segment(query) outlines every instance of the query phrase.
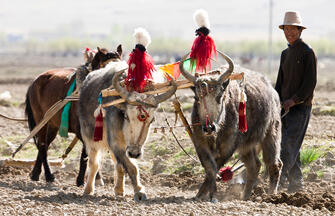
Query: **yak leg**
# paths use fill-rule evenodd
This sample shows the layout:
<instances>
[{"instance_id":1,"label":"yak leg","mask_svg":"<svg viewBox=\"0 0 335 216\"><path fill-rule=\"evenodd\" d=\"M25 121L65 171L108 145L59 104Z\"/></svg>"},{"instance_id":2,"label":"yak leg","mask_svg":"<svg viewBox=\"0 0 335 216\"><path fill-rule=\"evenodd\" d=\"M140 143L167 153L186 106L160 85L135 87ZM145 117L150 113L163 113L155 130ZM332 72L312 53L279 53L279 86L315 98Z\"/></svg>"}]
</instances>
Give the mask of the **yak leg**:
<instances>
[{"instance_id":1,"label":"yak leg","mask_svg":"<svg viewBox=\"0 0 335 216\"><path fill-rule=\"evenodd\" d=\"M265 139L262 143L263 155L263 159L270 178L270 181L268 193L272 194L273 193L277 193L277 190L280 176L281 172L282 164L280 157L280 138L276 138L282 136L279 134L277 137L272 134L270 133L269 132Z\"/></svg>"},{"instance_id":2,"label":"yak leg","mask_svg":"<svg viewBox=\"0 0 335 216\"><path fill-rule=\"evenodd\" d=\"M243 199L246 200L250 198L251 192L256 181L258 176L259 171L261 164L256 153L256 152L255 148L252 148L251 150L247 152L243 152L242 157L241 155L241 160L244 164L246 166L247 176L246 184L244 190L243 195Z\"/></svg>"},{"instance_id":3,"label":"yak leg","mask_svg":"<svg viewBox=\"0 0 335 216\"><path fill-rule=\"evenodd\" d=\"M113 127L113 123L115 120L113 121L113 119L109 119L105 121L108 122L112 122L112 124L108 124L106 125L107 131L113 131L113 133L107 133L107 138L108 144L111 149L114 156L115 156L117 167L117 175L118 173L120 179L117 179L117 181L120 181L118 187L122 187L121 180L123 183L123 179L121 179L122 173L122 169L118 168L118 164L121 164L123 168L128 174L131 180L134 190L135 195L134 196L134 200L136 201L140 201L145 200L147 199L144 186L141 185L139 176L139 172L137 166L127 157L126 152L126 144L124 138L124 136L122 130L116 130L114 129L118 127Z\"/></svg>"},{"instance_id":4,"label":"yak leg","mask_svg":"<svg viewBox=\"0 0 335 216\"><path fill-rule=\"evenodd\" d=\"M122 165L123 164L117 163L117 162L115 157L113 153L111 154L114 165L115 163L114 180L115 185L114 188L114 192L116 196L123 196L124 192L124 188L125 178L124 179L125 174L124 169Z\"/></svg>"},{"instance_id":5,"label":"yak leg","mask_svg":"<svg viewBox=\"0 0 335 216\"><path fill-rule=\"evenodd\" d=\"M81 152L80 162L80 166L78 175L76 180L76 184L78 187L84 185L84 180L87 167L87 160L88 154L87 156L85 145L83 144L82 153ZM102 171L98 170L96 177L97 184L98 182L100 186L103 186L104 184L102 177L101 172ZM82 142L83 143L83 140Z\"/></svg>"},{"instance_id":6,"label":"yak leg","mask_svg":"<svg viewBox=\"0 0 335 216\"><path fill-rule=\"evenodd\" d=\"M87 182L84 191L85 194L94 194L95 178L99 168L100 160L100 152L94 149L91 149L89 153L88 166L88 173Z\"/></svg>"},{"instance_id":7,"label":"yak leg","mask_svg":"<svg viewBox=\"0 0 335 216\"><path fill-rule=\"evenodd\" d=\"M117 154L115 154L117 162L117 164L122 164L123 167L127 173L128 173L132 183L134 190L135 195L134 196L135 201L139 201L146 200L147 198L145 192L144 186L141 185L139 176L139 172L137 166L131 162L129 158L126 156L126 152L123 150L120 151L115 151L119 153ZM114 149L113 152L115 152Z\"/></svg>"},{"instance_id":8,"label":"yak leg","mask_svg":"<svg viewBox=\"0 0 335 216\"><path fill-rule=\"evenodd\" d=\"M116 167L114 176L115 182L114 192L116 196L123 196L124 190L124 181L125 183L124 176L124 170L121 164L117 163L116 162Z\"/></svg>"},{"instance_id":9,"label":"yak leg","mask_svg":"<svg viewBox=\"0 0 335 216\"><path fill-rule=\"evenodd\" d=\"M217 190L216 183L216 176L217 166L214 158L210 152L211 151L207 148L202 147L198 146L196 149L199 158L203 167L204 167L205 171L206 174L205 179L200 188L196 196L196 198L200 199L204 199L207 195L209 192L209 197L211 201L215 202L216 201L214 197Z\"/></svg>"}]
</instances>

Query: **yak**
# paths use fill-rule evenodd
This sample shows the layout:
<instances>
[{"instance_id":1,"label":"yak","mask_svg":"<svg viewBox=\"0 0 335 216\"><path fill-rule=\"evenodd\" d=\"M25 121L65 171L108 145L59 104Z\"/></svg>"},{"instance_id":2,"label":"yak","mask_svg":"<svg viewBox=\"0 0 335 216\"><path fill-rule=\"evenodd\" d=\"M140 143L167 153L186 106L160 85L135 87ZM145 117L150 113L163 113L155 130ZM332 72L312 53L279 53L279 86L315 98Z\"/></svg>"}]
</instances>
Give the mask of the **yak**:
<instances>
[{"instance_id":1,"label":"yak","mask_svg":"<svg viewBox=\"0 0 335 216\"><path fill-rule=\"evenodd\" d=\"M134 91L128 91L119 84L121 74L125 72L128 66L125 62L113 62L108 64L105 68L98 70L88 75L81 88L79 104L79 115L81 134L85 144L88 156L88 168L87 181L84 191L85 194L94 194L95 176L100 167L101 156L106 152L110 150L115 166L116 164L114 194L122 196L124 192L124 176L126 171L129 175L134 189L134 199L137 201L146 200L146 195L143 187L140 182L138 169L133 159L139 158L142 153L142 147L148 136L151 124L154 120L154 113L158 105L172 96L175 92L177 88L176 82L171 78L172 85L166 92L156 96L152 95L148 95ZM96 119L93 114L98 106L98 98L101 91L112 85L116 89L120 96L102 97L101 103L105 104L121 98L125 98L125 103L115 105L103 108L103 135L101 141L94 141L94 131Z\"/></svg>"},{"instance_id":2,"label":"yak","mask_svg":"<svg viewBox=\"0 0 335 216\"><path fill-rule=\"evenodd\" d=\"M30 131L43 120L45 113L57 102L65 98L67 94L67 92L76 77L76 89L80 88L81 83L85 78L89 72L88 67L92 70L98 69L111 61L121 61L122 47L119 45L116 52L109 52L104 48L98 48L98 52L94 55L89 56L88 54L84 55L86 64L75 68L60 68L49 70L40 74L31 84L28 88L26 95L25 108L25 112L28 119L28 124ZM50 144L55 138L60 127L61 117L62 112L58 112L34 137L34 141L38 149L38 153L35 165L31 173L30 178L35 181L38 181L41 172L42 164L44 168L45 178L47 182L53 182L55 178L50 169L47 159L47 152ZM76 102L72 102L69 112L69 128L68 132L73 132L82 142L77 111L78 103ZM86 152L83 146L80 162L80 169L76 181L78 187L84 184L84 178L86 167Z\"/></svg>"},{"instance_id":3,"label":"yak","mask_svg":"<svg viewBox=\"0 0 335 216\"><path fill-rule=\"evenodd\" d=\"M279 96L266 78L258 72L246 71L244 75L245 83L244 89L236 80L228 79L234 70L234 64L232 60L222 52L217 52L228 62L229 66L227 70L219 75L213 76L199 76L193 75L185 70L183 66L184 62L188 55L186 55L182 58L179 68L184 77L194 84L195 99L191 116L193 128L193 141L198 156L205 171L205 178L196 196L199 200L208 198L208 194L211 201L216 202L215 196L217 191L216 182L216 175L218 171L229 159L236 150L241 160L245 164L247 175L246 184L243 193L242 198L246 200L250 197L252 189L257 179L261 164L255 147L260 147L263 152L263 158L270 178L269 193L276 193L282 165L280 158L281 128L280 105ZM244 91L247 98L246 107L246 117L248 130L243 133L239 131L239 106L241 91Z\"/></svg>"}]
</instances>

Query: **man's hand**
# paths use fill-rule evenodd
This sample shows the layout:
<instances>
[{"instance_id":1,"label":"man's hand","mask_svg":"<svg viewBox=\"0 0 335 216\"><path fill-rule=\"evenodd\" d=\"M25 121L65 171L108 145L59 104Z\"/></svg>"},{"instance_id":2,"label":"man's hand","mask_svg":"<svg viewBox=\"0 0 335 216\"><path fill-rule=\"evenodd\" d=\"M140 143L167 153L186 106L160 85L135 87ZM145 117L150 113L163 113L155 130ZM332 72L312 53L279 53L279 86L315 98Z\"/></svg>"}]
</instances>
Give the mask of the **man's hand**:
<instances>
[{"instance_id":1,"label":"man's hand","mask_svg":"<svg viewBox=\"0 0 335 216\"><path fill-rule=\"evenodd\" d=\"M295 105L295 104L294 100L290 99L286 100L285 100L282 105L282 106L285 111L289 111L289 109Z\"/></svg>"}]
</instances>

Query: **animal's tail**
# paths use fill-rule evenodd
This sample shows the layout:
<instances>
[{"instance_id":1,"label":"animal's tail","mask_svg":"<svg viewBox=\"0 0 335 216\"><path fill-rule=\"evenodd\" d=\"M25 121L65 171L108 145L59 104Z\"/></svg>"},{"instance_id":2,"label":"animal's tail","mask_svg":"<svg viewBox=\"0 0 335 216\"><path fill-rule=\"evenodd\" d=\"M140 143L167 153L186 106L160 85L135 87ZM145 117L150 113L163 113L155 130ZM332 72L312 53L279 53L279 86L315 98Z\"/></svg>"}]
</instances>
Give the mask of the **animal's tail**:
<instances>
[{"instance_id":1,"label":"animal's tail","mask_svg":"<svg viewBox=\"0 0 335 216\"><path fill-rule=\"evenodd\" d=\"M34 119L33 113L31 108L30 101L29 97L31 89L32 89L32 85L30 85L27 91L25 103L26 105L25 110L25 114L27 117L28 122L29 130L32 131L36 125L36 123ZM34 143L37 144L35 135L33 138L34 139Z\"/></svg>"}]
</instances>

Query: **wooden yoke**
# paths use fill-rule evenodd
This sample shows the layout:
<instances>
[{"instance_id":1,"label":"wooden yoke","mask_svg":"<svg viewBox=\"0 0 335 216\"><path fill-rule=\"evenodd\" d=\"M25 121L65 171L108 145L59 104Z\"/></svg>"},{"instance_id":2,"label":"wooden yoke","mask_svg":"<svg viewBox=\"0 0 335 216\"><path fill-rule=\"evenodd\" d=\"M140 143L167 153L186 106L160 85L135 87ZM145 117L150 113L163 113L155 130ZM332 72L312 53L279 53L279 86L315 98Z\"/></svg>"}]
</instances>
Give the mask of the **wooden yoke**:
<instances>
[{"instance_id":1,"label":"wooden yoke","mask_svg":"<svg viewBox=\"0 0 335 216\"><path fill-rule=\"evenodd\" d=\"M149 88L143 92L144 94L151 95L163 93L169 90L170 86L170 82L167 82L163 83L150 83ZM178 80L176 81L177 85L177 89L183 89L188 88L194 86L194 84L187 80ZM119 96L119 94L114 88L110 87L101 91L103 97L115 96ZM124 103L126 99L120 98L109 103L103 104L102 105L103 108L106 107L122 103ZM242 73L238 73L230 75L229 79L234 80L240 80L244 77L244 72L240 72ZM216 70L215 70L211 72L206 75L215 74L219 74L220 72ZM202 76L202 75L203 74L199 75Z\"/></svg>"}]
</instances>

